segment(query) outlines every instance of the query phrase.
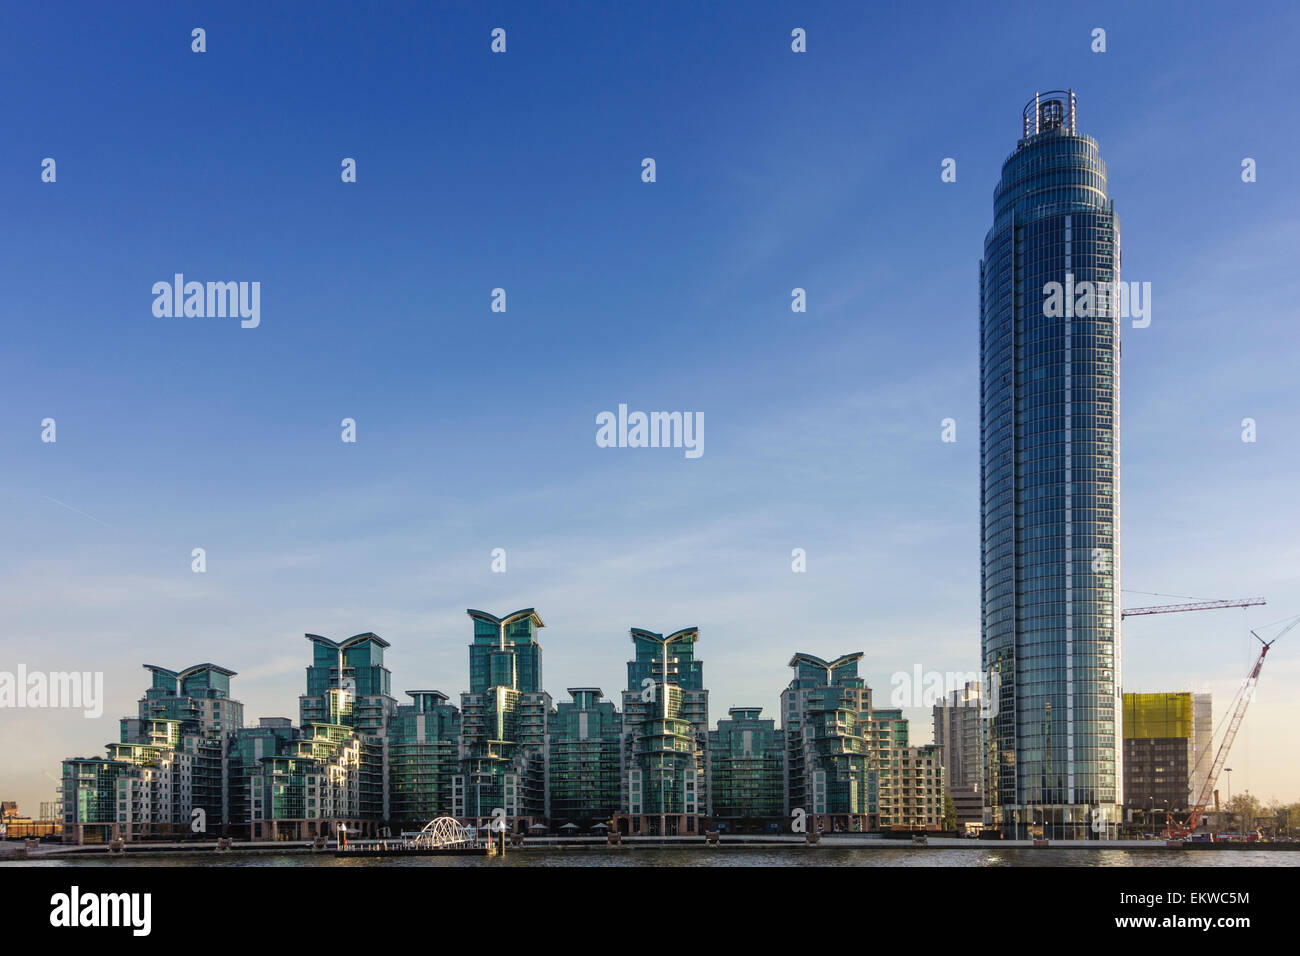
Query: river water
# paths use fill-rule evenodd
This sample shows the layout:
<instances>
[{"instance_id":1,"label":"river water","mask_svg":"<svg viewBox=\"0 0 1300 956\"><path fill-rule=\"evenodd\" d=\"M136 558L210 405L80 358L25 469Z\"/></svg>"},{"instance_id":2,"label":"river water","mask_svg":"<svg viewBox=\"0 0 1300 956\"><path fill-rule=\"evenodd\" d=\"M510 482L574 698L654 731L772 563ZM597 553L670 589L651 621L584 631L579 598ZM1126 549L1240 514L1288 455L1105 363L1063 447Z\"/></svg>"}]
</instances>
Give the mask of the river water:
<instances>
[{"instance_id":1,"label":"river water","mask_svg":"<svg viewBox=\"0 0 1300 956\"><path fill-rule=\"evenodd\" d=\"M1007 867L1075 866L1086 867L1177 867L1200 866L1254 867L1300 867L1300 852L1262 851L986 848L910 848L752 847L734 846L714 848L635 847L582 849L536 848L508 850L504 857L424 857L340 859L325 853L246 852L242 853L179 852L117 856L83 854L70 858L26 861L19 865L49 866L387 867L517 867L563 867L578 866L619 867L734 866Z\"/></svg>"}]
</instances>

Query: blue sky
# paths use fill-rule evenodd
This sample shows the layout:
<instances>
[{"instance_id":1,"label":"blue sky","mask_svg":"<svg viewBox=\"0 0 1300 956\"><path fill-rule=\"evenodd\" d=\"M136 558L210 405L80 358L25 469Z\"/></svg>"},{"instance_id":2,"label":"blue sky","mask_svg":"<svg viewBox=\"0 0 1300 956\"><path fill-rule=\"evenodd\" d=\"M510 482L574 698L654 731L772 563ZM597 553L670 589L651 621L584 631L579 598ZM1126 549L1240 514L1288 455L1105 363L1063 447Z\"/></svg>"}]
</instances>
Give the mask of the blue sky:
<instances>
[{"instance_id":1,"label":"blue sky","mask_svg":"<svg viewBox=\"0 0 1300 956\"><path fill-rule=\"evenodd\" d=\"M7 9L3 17L0 278L3 284L0 557L0 668L103 670L107 701L100 721L62 712L4 711L0 795L36 811L63 756L100 753L147 683L142 663L228 665L249 716L296 716L311 631L337 638L372 629L390 641L394 688L466 688L467 608L540 610L548 689L624 686L630 626L666 631L697 624L714 719L736 704L775 709L791 652L866 652L862 669L882 700L896 671L977 669L979 648L978 265L1001 161L1016 147L1022 105L1038 90L1075 88L1081 129L1099 140L1123 227L1124 279L1152 283L1152 325L1123 331L1123 586L1195 597L1267 596L1267 608L1139 619L1125 625L1126 690L1212 689L1220 713L1254 657L1247 629L1300 612L1295 496L1300 219L1295 44L1300 15L1290 4L1021 6L679 5L303 5L132 4L128 10L59 4ZM1300 638L1279 644L1232 757L1234 790L1296 799L1300 777L1288 731L1299 722ZM594 416L618 406L703 412L706 451L597 448ZM262 322L153 316L151 286L179 271L191 279L260 281ZM913 710L913 739L929 739L928 712ZM807 289L808 312L790 312L791 288ZM507 53L488 51L493 27L507 30ZM207 29L207 53L190 52L190 30ZM357 183L339 181L342 158L357 159ZM43 418L57 419L57 444L39 441ZM807 30L807 54L790 52L792 28ZM807 549L808 573L790 572L794 547ZM1241 182L1242 158L1258 161L1258 183ZM1240 441L1242 418L1257 419L1258 442ZM507 289L508 312L489 311L494 287ZM357 420L357 443L340 442L342 418ZM192 548L207 550L207 573L190 572ZM1107 29L1107 52L1090 52L1092 28ZM957 420L957 443L939 441L943 418ZM939 181L943 158L957 159L957 182ZM57 160L57 183L39 181L45 156ZM640 181L645 156L657 160L657 183ZM507 549L507 573L489 569L496 547Z\"/></svg>"}]
</instances>

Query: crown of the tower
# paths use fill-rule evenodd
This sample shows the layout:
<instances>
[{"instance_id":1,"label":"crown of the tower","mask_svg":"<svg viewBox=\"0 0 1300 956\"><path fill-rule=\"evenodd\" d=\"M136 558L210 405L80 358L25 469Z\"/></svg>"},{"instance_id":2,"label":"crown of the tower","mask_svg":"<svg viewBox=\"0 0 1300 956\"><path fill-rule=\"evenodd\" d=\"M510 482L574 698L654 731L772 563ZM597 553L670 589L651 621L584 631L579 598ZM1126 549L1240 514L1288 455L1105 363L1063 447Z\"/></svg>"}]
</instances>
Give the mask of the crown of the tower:
<instances>
[{"instance_id":1,"label":"crown of the tower","mask_svg":"<svg viewBox=\"0 0 1300 956\"><path fill-rule=\"evenodd\" d=\"M1053 130L1062 130L1070 134L1076 134L1076 98L1073 91L1054 90L1043 93L1036 93L1034 98L1027 103L1022 112L1022 134L1025 138Z\"/></svg>"}]
</instances>

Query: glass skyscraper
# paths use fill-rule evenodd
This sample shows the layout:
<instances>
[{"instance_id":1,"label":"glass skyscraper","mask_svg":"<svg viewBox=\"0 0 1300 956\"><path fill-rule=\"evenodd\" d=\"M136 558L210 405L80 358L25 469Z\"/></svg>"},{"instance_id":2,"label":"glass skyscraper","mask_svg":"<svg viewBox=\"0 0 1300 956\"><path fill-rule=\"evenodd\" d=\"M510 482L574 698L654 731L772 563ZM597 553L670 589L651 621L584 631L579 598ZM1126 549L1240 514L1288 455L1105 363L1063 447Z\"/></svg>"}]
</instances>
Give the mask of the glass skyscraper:
<instances>
[{"instance_id":1,"label":"glass skyscraper","mask_svg":"<svg viewBox=\"0 0 1300 956\"><path fill-rule=\"evenodd\" d=\"M987 797L999 822L1010 834L1082 838L1116 833L1121 801L1120 674L1119 320L1120 224L1107 191L1107 169L1095 140L1077 133L1075 94L1058 91L1034 96L1023 112L1021 140L1004 164L994 195L995 218L980 263L981 359L982 651L994 713L987 731Z\"/></svg>"}]
</instances>

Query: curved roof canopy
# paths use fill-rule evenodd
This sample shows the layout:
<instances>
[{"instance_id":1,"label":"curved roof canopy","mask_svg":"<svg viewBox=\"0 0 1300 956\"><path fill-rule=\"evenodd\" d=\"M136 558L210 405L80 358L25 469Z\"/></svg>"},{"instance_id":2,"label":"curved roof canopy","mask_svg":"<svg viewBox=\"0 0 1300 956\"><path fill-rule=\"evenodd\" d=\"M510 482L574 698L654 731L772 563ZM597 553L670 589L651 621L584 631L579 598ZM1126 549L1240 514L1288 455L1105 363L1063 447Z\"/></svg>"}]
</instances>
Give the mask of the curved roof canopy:
<instances>
[{"instance_id":1,"label":"curved roof canopy","mask_svg":"<svg viewBox=\"0 0 1300 956\"><path fill-rule=\"evenodd\" d=\"M546 626L534 608L525 608L513 612L500 618L487 612L474 609L467 609L466 613L472 618L483 620L498 626L507 626L526 617L531 617L534 626L540 628Z\"/></svg>"},{"instance_id":2,"label":"curved roof canopy","mask_svg":"<svg viewBox=\"0 0 1300 956\"><path fill-rule=\"evenodd\" d=\"M647 638L659 643L667 644L676 643L695 643L698 639L699 627L694 626L680 629L666 636L659 633L639 628L630 628L631 637L634 641L640 638Z\"/></svg>"},{"instance_id":3,"label":"curved roof canopy","mask_svg":"<svg viewBox=\"0 0 1300 956\"><path fill-rule=\"evenodd\" d=\"M337 642L319 635L309 633L305 634L306 638L314 643L323 645L334 649L345 650L350 647L369 642L373 642L383 648L391 647L389 643L372 632L368 632L355 635L340 642Z\"/></svg>"},{"instance_id":4,"label":"curved roof canopy","mask_svg":"<svg viewBox=\"0 0 1300 956\"><path fill-rule=\"evenodd\" d=\"M795 652L787 666L796 667L802 661L811 663L827 669L834 669L844 664L859 660L864 656L864 652L857 652L843 655L829 662L817 656L803 652Z\"/></svg>"},{"instance_id":5,"label":"curved roof canopy","mask_svg":"<svg viewBox=\"0 0 1300 956\"><path fill-rule=\"evenodd\" d=\"M143 665L145 669L177 679L182 680L195 673L203 671L212 671L228 677L235 676L237 672L211 663L202 663L185 668L179 671L175 671L155 665L149 664Z\"/></svg>"}]
</instances>

